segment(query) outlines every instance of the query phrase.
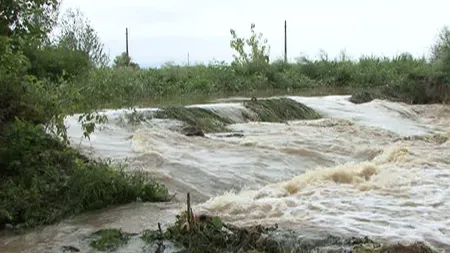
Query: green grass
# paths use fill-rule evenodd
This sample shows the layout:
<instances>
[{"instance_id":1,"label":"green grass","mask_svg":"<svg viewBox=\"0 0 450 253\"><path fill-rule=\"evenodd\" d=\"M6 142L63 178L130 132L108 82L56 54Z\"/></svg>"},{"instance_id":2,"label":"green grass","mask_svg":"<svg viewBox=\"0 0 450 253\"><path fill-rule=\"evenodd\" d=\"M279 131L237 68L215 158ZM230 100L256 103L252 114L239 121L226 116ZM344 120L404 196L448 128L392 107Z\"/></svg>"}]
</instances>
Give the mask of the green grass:
<instances>
[{"instance_id":1,"label":"green grass","mask_svg":"<svg viewBox=\"0 0 450 253\"><path fill-rule=\"evenodd\" d=\"M91 247L100 251L113 251L117 249L121 246L127 243L129 239L129 235L128 235L124 233L119 229L112 228L110 229L103 229L96 232L91 235L95 238L91 241L90 245Z\"/></svg>"},{"instance_id":2,"label":"green grass","mask_svg":"<svg viewBox=\"0 0 450 253\"><path fill-rule=\"evenodd\" d=\"M198 127L204 131L209 132L217 132L226 131L226 125L233 123L231 120L220 116L216 114L210 110L202 108L192 107L188 108L179 106L181 107L171 107L163 108L154 115L155 118L172 119L178 120L182 121L191 126Z\"/></svg>"}]
</instances>

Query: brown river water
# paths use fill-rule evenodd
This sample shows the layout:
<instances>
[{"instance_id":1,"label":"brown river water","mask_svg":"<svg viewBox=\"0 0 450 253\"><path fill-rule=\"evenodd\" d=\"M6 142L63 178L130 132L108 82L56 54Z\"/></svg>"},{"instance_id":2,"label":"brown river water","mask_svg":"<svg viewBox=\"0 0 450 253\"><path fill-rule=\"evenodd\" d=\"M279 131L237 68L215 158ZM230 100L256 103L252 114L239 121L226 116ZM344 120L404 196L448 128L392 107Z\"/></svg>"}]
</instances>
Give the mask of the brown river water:
<instances>
[{"instance_id":1,"label":"brown river water","mask_svg":"<svg viewBox=\"0 0 450 253\"><path fill-rule=\"evenodd\" d=\"M230 126L230 131L242 133L244 137L225 137L221 134L207 134L208 138L188 137L170 130L181 123L173 120L149 120L136 125L128 124L123 120L126 110L106 110L109 121L93 134L90 141L83 138L76 116L66 119L73 145L94 156L126 161L132 169L142 169L152 172L156 178L166 184L177 196L172 203L135 203L82 215L21 235L0 237L0 252L60 252L61 245L73 245L83 249L82 239L100 228L121 227L128 232L139 232L147 228L155 228L158 222L165 224L172 222L184 206L185 192L190 192L195 203L193 210L219 216L225 221L239 225L268 224L278 223L282 227L293 229L311 228L349 236L365 236L389 242L404 242L425 241L443 252L450 251L450 142L430 137L436 134L450 136L450 105L409 105L379 100L359 105L349 103L348 96L296 97L292 98L313 108L323 115L324 119L281 123L243 122L242 112L246 110L237 98L220 99L209 104L197 105L239 122ZM138 109L144 112L155 109Z\"/></svg>"}]
</instances>

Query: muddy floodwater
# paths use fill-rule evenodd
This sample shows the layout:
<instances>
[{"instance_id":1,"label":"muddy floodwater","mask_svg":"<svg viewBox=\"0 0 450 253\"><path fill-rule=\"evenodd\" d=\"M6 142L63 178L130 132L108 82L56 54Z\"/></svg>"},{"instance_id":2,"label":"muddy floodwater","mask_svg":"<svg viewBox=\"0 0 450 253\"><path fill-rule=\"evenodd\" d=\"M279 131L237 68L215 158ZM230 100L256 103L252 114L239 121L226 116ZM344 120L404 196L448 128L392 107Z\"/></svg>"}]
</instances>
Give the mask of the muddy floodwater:
<instances>
[{"instance_id":1,"label":"muddy floodwater","mask_svg":"<svg viewBox=\"0 0 450 253\"><path fill-rule=\"evenodd\" d=\"M156 228L157 222L170 223L184 206L184 194L190 192L195 203L193 210L220 216L223 220L237 225L270 224L278 223L280 227L299 230L306 228L343 235L364 236L387 242L405 242L424 241L442 251L450 251L450 143L444 137L450 134L450 105L409 105L378 100L358 105L348 102L349 96L327 96L322 97L289 97L314 109L323 115L323 119L280 123L245 122L241 115L246 109L239 100L250 98L228 98L197 106L206 108L224 117L230 118L239 123L228 126L231 132L239 132L241 136L224 137L224 133L207 134L207 138L185 136L170 129L181 123L173 120L154 119L135 124L128 123L123 115L130 112L122 110L106 110L109 121L92 135L90 141L83 138L76 116L66 119L72 144L90 155L124 161L130 165L130 169L143 169L149 171L160 181L166 184L172 192L178 195L172 203L135 203L83 215L18 236L4 236L0 238L0 252L58 252L63 244L84 248L82 239L100 228L121 227L128 232L139 232L147 228ZM137 111L155 110L150 108Z\"/></svg>"}]
</instances>

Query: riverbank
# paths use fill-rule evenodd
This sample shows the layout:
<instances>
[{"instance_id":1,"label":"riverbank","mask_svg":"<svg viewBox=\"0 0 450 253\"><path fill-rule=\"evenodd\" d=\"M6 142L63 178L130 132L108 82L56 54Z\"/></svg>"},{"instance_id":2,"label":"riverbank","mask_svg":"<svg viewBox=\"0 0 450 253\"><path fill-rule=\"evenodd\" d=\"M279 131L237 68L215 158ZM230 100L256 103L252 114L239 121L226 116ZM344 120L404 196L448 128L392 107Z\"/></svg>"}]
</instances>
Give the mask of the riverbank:
<instances>
[{"instance_id":1,"label":"riverbank","mask_svg":"<svg viewBox=\"0 0 450 253\"><path fill-rule=\"evenodd\" d=\"M295 63L275 62L251 71L244 71L248 66L227 65L223 63L201 66L170 66L159 69L146 69L124 68L116 69L108 68L90 71L87 76L70 84L80 89L82 96L88 98L85 102L87 108L119 108L136 106L145 107L164 104L169 105L183 105L204 102L212 97L228 97L243 94L251 97L281 95L329 95L349 95L364 90L370 91L373 97L414 104L445 103L449 101L449 91L447 79L447 74L435 70L434 65L422 59L417 59L401 56L392 59L386 58L362 58L358 61L340 60L329 60L306 61Z\"/></svg>"},{"instance_id":2,"label":"riverbank","mask_svg":"<svg viewBox=\"0 0 450 253\"><path fill-rule=\"evenodd\" d=\"M35 126L27 122L17 121L9 125L7 129L1 133L2 144L0 150L0 174L2 178L0 185L0 229L12 229L17 232L37 226L52 224L61 220L80 213L110 206L124 204L139 199L143 201L166 201L169 197L167 189L162 185L152 180L150 176L141 171L127 171L119 165L113 165L107 161L89 158L73 148L67 146L63 143L49 135L39 126Z\"/></svg>"},{"instance_id":3,"label":"riverbank","mask_svg":"<svg viewBox=\"0 0 450 253\"><path fill-rule=\"evenodd\" d=\"M347 237L305 228L296 230L279 229L277 224L271 227L265 227L260 225L247 227L238 227L222 222L220 218L206 215L195 214L191 211L185 211L178 215L176 221L164 230L159 222L156 228L144 230L140 233L129 233L117 228L102 229L94 232L81 243L75 245L64 245L60 248L66 252L90 251L94 249L100 252L197 252L211 253L216 252L271 252L275 253L282 252L316 252L320 251L370 253L392 252L409 253L413 252L432 253L439 252L420 242L408 244L385 244L374 241L366 237ZM188 194L187 200L191 199ZM190 207L189 200L187 206Z\"/></svg>"}]
</instances>

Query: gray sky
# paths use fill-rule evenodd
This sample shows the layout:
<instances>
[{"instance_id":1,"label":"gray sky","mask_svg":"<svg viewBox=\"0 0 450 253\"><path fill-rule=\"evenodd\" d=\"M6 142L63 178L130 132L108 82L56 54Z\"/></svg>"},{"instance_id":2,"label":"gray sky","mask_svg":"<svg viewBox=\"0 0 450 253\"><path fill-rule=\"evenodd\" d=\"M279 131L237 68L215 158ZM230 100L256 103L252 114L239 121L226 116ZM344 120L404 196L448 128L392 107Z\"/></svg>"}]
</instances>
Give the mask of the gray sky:
<instances>
[{"instance_id":1,"label":"gray sky","mask_svg":"<svg viewBox=\"0 0 450 253\"><path fill-rule=\"evenodd\" d=\"M247 36L250 32L250 23L255 22L257 32L262 32L269 41L271 48L271 59L283 57L284 43L284 20L288 21L288 57L292 60L302 55L317 57L321 48L334 58L343 48L352 57L365 55L392 56L406 51L418 56L428 53L430 46L434 41L439 30L445 25L450 25L449 13L450 1L446 0L389 0L296 0L280 0L276 1L258 0L228 0L224 1L200 0L63 0L62 9L78 7L90 20L113 58L125 50L125 27L129 28L129 45L131 57L142 66L157 65L170 61L181 64L186 63L188 51L191 63L202 62L207 63L215 59L231 61L233 52L228 45L231 37L229 31L232 27L239 35Z\"/></svg>"}]
</instances>

